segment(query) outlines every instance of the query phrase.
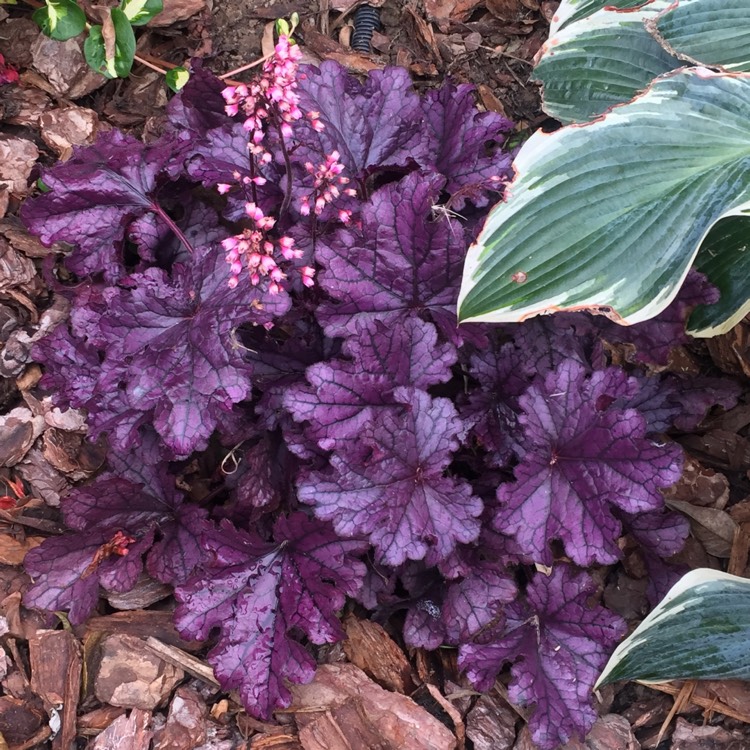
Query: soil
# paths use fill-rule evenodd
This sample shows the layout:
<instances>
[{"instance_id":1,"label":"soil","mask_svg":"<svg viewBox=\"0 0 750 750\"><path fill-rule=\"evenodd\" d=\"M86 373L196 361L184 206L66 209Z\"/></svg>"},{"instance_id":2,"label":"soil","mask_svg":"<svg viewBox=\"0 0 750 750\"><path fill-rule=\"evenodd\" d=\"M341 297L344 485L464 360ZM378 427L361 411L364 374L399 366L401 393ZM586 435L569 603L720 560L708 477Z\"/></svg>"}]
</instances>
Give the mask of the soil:
<instances>
[{"instance_id":1,"label":"soil","mask_svg":"<svg viewBox=\"0 0 750 750\"><path fill-rule=\"evenodd\" d=\"M3 422L0 450L17 450L31 468L20 483L14 460L0 461L0 495L19 496L44 484L46 503L35 498L25 506L32 511L21 519L0 509L0 631L5 649L0 648L0 748L56 748L115 748L273 748L279 750L320 748L366 750L365 746L342 745L335 722L346 720L334 711L329 725L317 727L324 739L315 745L305 719L280 712L277 723L259 723L242 712L237 696L220 693L204 660L204 645L181 641L170 624L170 611L142 604L149 596L145 583L130 601L109 601L105 614L74 630L57 628L58 621L21 608L20 593L28 582L20 566L24 552L60 529L59 514L48 506L75 481L94 472L103 461L102 451L76 443L76 471L50 473L27 425ZM302 23L296 35L309 62L336 59L355 73L394 64L408 68L418 89L439 86L445 79L476 84L478 106L499 112L515 121L519 138L548 124L532 74L534 57L544 42L557 3L552 0L388 0L380 3L381 26L372 37L372 54L353 53L349 45L352 0L269 1L237 0L164 0L178 20L139 31L138 54L152 65L165 68L197 55L217 75L248 65L265 53L264 34L274 19L298 13ZM9 294L0 286L0 420L21 405L41 374L28 353L31 343L17 336L19 367L9 366L10 331L36 331L52 300L38 273L47 251L24 233L15 215L35 181L34 161L45 166L69 155L71 143L91 142L98 129L116 127L147 139L158 132L167 97L161 74L137 62L129 79L113 81L76 97L75 104L94 113L90 133L48 114L71 105L69 94L50 84L54 71L41 72L32 53L38 36L28 5L0 5L0 53L21 72L21 87L0 86L1 146L19 138L35 150L13 187L0 193L0 250L9 242L21 255L13 274L29 273L22 290ZM451 651L405 653L395 632L351 615L346 622L348 645L320 653L329 687L343 695L364 694L358 666L400 698L408 695L415 726L437 717L458 746L467 750L531 749L526 723L509 704L502 681L482 698L464 688ZM703 684L692 696L678 698L636 684L602 690L599 719L586 744L572 743L567 748L691 750L750 747L749 726L742 721L750 709L750 691L742 683ZM738 456L746 445L742 407L714 428L726 442L695 435L693 450L701 459L695 474L718 494L747 495L749 463L744 457L725 465L728 443ZM750 375L747 326L742 326L700 351L730 375ZM644 599L639 583L625 573L607 595L624 609ZM707 555L698 545L688 549L684 559L693 566L706 563ZM49 716L62 720L63 732L53 739ZM396 748L377 736L366 747ZM125 681L138 700L121 698ZM386 700L367 686L372 701ZM383 711L397 711L391 703L383 702ZM233 76L247 81L252 70Z\"/></svg>"}]
</instances>

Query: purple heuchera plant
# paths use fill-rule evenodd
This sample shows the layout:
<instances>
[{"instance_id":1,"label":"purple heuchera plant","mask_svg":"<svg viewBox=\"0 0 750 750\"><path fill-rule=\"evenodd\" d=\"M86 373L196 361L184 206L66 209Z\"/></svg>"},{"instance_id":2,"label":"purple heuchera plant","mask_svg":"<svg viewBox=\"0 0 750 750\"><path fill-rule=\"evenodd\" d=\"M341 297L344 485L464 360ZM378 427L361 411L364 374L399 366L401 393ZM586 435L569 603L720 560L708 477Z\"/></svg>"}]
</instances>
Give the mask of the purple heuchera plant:
<instances>
[{"instance_id":1,"label":"purple heuchera plant","mask_svg":"<svg viewBox=\"0 0 750 750\"><path fill-rule=\"evenodd\" d=\"M456 327L455 306L464 255L485 210L511 172L504 141L512 122L474 109L472 87L450 85L420 97L400 68L373 72L361 83L334 63L300 69L295 45L284 38L257 81L228 89L201 67L170 104L163 136L147 147L114 130L43 176L51 191L25 203L23 218L45 243L64 241L75 246L64 262L80 278L71 287L55 284L71 301L71 317L34 350L46 370L43 382L61 403L88 409L92 437L107 433L111 447L108 473L68 495L61 508L70 532L46 541L25 559L33 583L25 602L44 609L69 609L72 622L82 622L97 606L99 588L127 591L143 573L176 586L178 630L187 638L217 637L208 658L224 688L237 688L249 713L265 719L291 699L285 683L311 680L316 661L308 648L344 637L336 615L350 596L374 609L406 608L405 641L416 647L456 646L469 680L486 690L506 663L512 665L511 699L536 708L531 725L538 746L549 749L587 731L594 719L589 688L625 625L612 612L588 606L591 578L556 558L554 539L578 566L617 561L623 533L639 543L658 590L676 570L660 559L679 550L687 530L684 520L664 512L660 490L680 477L681 450L662 433L698 423L713 405L732 406L738 391L723 382L646 372L639 364L664 362L671 333L693 306L714 294L699 278L670 308L668 320L639 324L624 332L582 314L554 316L507 328ZM609 366L602 341L625 343L634 355L628 372ZM181 490L197 464L185 460L206 448L196 459L212 478L185 498ZM533 563L551 566L551 575L533 574Z\"/></svg>"}]
</instances>

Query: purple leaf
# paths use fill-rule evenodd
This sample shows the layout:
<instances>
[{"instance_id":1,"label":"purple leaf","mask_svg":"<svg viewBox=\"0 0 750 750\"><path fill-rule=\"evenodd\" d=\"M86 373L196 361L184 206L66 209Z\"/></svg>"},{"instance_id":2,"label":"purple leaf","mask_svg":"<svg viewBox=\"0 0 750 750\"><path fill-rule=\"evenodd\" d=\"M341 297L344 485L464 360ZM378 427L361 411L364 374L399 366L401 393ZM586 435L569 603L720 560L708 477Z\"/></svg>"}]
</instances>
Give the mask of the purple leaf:
<instances>
[{"instance_id":1,"label":"purple leaf","mask_svg":"<svg viewBox=\"0 0 750 750\"><path fill-rule=\"evenodd\" d=\"M566 361L546 377L543 384L532 386L520 400L525 454L515 471L516 482L502 485L497 492L501 507L495 519L495 527L504 533L514 535L520 546L537 561L552 564L549 540L561 539L570 558L579 565L614 562L620 557L616 541L620 533L620 523L612 514L612 505L630 513L653 511L663 507L663 498L659 490L675 482L681 475L682 455L679 447L673 444L658 444L646 439L646 422L634 409L621 409L614 406L615 400L629 392L630 382L622 371L615 368L597 372L588 379L583 367L575 361Z\"/></svg>"},{"instance_id":2,"label":"purple leaf","mask_svg":"<svg viewBox=\"0 0 750 750\"><path fill-rule=\"evenodd\" d=\"M681 514L665 511L631 515L622 514L623 525L640 545L640 552L648 571L648 585L646 593L652 607L658 603L677 580L687 570L682 566L668 565L663 561L681 551L690 532L690 522Z\"/></svg>"},{"instance_id":3,"label":"purple leaf","mask_svg":"<svg viewBox=\"0 0 750 750\"><path fill-rule=\"evenodd\" d=\"M338 539L328 527L297 512L288 518L280 517L275 526L273 544L266 543L223 522L217 535L208 535L205 541L215 556L215 564L176 591L179 604L175 614L176 626L185 637L205 639L214 628L221 628L218 643L209 653L208 659L225 690L238 689L246 710L257 718L269 719L274 708L290 705L291 696L283 681L306 682L313 678L316 662L294 637L295 632L303 632L314 644L333 643L344 636L335 612L344 605L345 597L355 595L365 574L365 567L355 556L367 548L361 541Z\"/></svg>"},{"instance_id":4,"label":"purple leaf","mask_svg":"<svg viewBox=\"0 0 750 750\"><path fill-rule=\"evenodd\" d=\"M259 287L252 287L244 275L236 289L228 288L226 264L220 252L209 248L201 250L191 266L177 265L170 280L165 272L155 268L128 277L128 286L107 289L108 312L100 320L101 335L108 343L99 382L113 389L121 388L127 404L125 409L113 411L106 405L87 404L94 430L112 429L120 419L130 419L133 413L151 415L153 425L175 457L186 457L195 450L203 448L222 415L249 396L251 367L243 358L241 349L235 345L234 328L244 322L264 323L285 312L290 305L289 296L264 294ZM124 451L129 447L115 436L115 444Z\"/></svg>"},{"instance_id":5,"label":"purple leaf","mask_svg":"<svg viewBox=\"0 0 750 750\"><path fill-rule=\"evenodd\" d=\"M523 371L524 358L518 348L510 342L504 344L494 341L487 349L471 357L469 371L480 387L471 390L467 401L460 410L461 417L471 428L471 434L487 453L486 460L489 466L497 468L504 467L513 456L515 435L517 431L517 398L528 388L529 380Z\"/></svg>"},{"instance_id":6,"label":"purple leaf","mask_svg":"<svg viewBox=\"0 0 750 750\"><path fill-rule=\"evenodd\" d=\"M503 153L497 148L514 127L512 122L493 112L477 112L474 101L474 87L467 84L457 86L447 83L437 90L429 91L421 101L423 113L430 137L427 156L420 159L420 166L433 168L447 178L446 190L451 194L450 206L455 210L461 210L468 199L478 207L486 206L489 202L488 191L500 191L504 182L512 176L511 169L512 156L509 152ZM491 153L488 144L495 144L495 149Z\"/></svg>"},{"instance_id":7,"label":"purple leaf","mask_svg":"<svg viewBox=\"0 0 750 750\"><path fill-rule=\"evenodd\" d=\"M140 257L161 267L170 268L175 262L190 263L190 253L172 230L156 215L149 213L135 220L130 226L127 237L138 245ZM220 225L216 211L203 203L186 200L186 205L182 206L182 216L175 222L192 247L205 247L216 244L229 235L228 230Z\"/></svg>"},{"instance_id":8,"label":"purple leaf","mask_svg":"<svg viewBox=\"0 0 750 750\"><path fill-rule=\"evenodd\" d=\"M114 130L100 134L94 146L77 149L68 161L45 173L44 180L50 191L25 202L21 216L32 233L37 234L46 246L58 241L75 244L78 248L66 261L68 267L77 274L84 275L103 271L107 280L116 281L123 273L121 246L128 226L133 220L150 212L162 212L161 208L153 196L157 186L157 179L171 157L171 147L147 147L133 138Z\"/></svg>"},{"instance_id":9,"label":"purple leaf","mask_svg":"<svg viewBox=\"0 0 750 750\"><path fill-rule=\"evenodd\" d=\"M357 324L377 320L392 327L406 317L429 314L447 339L460 343L455 314L455 304L466 248L466 239L444 222L426 221L444 183L444 177L413 172L398 183L387 185L376 192L362 209L362 229L342 229L328 242L320 242L315 257L327 270L321 274L321 285L335 301L318 307L318 318L329 336L357 334Z\"/></svg>"},{"instance_id":10,"label":"purple leaf","mask_svg":"<svg viewBox=\"0 0 750 750\"><path fill-rule=\"evenodd\" d=\"M247 201L256 202L269 216L277 211L283 198L283 194L280 188L283 180L283 173L272 164L264 167L261 173L251 171L248 156L248 134L241 123L232 123L209 131L193 145L187 153L187 170L190 176L198 180L206 187L214 187L221 182L235 187L228 196L230 208L224 215L233 220L238 220L245 216L244 207ZM249 180L257 176L264 177L267 181L263 186L249 185Z\"/></svg>"},{"instance_id":11,"label":"purple leaf","mask_svg":"<svg viewBox=\"0 0 750 750\"><path fill-rule=\"evenodd\" d=\"M504 662L514 663L508 698L524 710L536 706L529 725L534 742L543 750L553 750L576 736L583 739L598 716L591 704L592 688L614 645L626 632L625 621L601 607L589 608L586 601L596 588L594 581L584 573L575 574L569 566L557 565L550 578L538 573L527 588L526 597L506 607L506 626L493 641L461 645L459 652L459 665L478 690L489 691Z\"/></svg>"},{"instance_id":12,"label":"purple leaf","mask_svg":"<svg viewBox=\"0 0 750 750\"><path fill-rule=\"evenodd\" d=\"M700 273L691 269L674 301L655 318L630 326L622 326L608 322L602 322L602 333L608 340L632 344L635 348L634 362L662 366L667 365L671 350L690 341L690 337L685 332L686 321L693 309L700 304L712 304L718 301L720 292Z\"/></svg>"},{"instance_id":13,"label":"purple leaf","mask_svg":"<svg viewBox=\"0 0 750 750\"><path fill-rule=\"evenodd\" d=\"M264 433L263 437L242 453L237 452L241 459L238 465L233 469L231 460L222 464L222 470L227 473L227 484L233 488L231 500L221 510L222 517L226 517L240 524L255 524L262 515L277 510L294 473L290 464L293 459L289 455L283 442L269 433Z\"/></svg>"},{"instance_id":14,"label":"purple leaf","mask_svg":"<svg viewBox=\"0 0 750 750\"><path fill-rule=\"evenodd\" d=\"M338 533L345 538L366 534L377 551L377 561L396 566L408 559L425 561L430 566L449 556L457 543L474 541L479 533L482 504L466 482L443 474L458 446L458 437L464 429L450 401L446 399L432 399L423 391L401 387L394 391L394 400L405 407L400 414L390 411L377 415L361 430L360 444L341 454L335 453L331 456L331 471L309 473L301 479L298 489L300 500L315 506L316 516L332 521Z\"/></svg>"},{"instance_id":15,"label":"purple leaf","mask_svg":"<svg viewBox=\"0 0 750 750\"><path fill-rule=\"evenodd\" d=\"M405 68L389 67L381 71L371 71L363 84L337 63L326 60L319 69L305 65L299 85L300 105L303 111L318 111L325 128L319 135L310 128L298 158L302 161L316 161L316 157L338 151L350 175L362 179L371 168L381 169L391 166L405 166L425 152L426 141L419 98L413 91L411 78Z\"/></svg>"},{"instance_id":16,"label":"purple leaf","mask_svg":"<svg viewBox=\"0 0 750 750\"><path fill-rule=\"evenodd\" d=\"M24 560L24 567L34 582L23 598L26 606L52 611L68 610L68 616L72 624L76 625L84 622L95 608L99 598L99 585L118 592L126 592L133 588L143 568L142 556L152 543L153 531L149 532L139 540L112 531L96 528L83 533L71 533L47 539L39 546L29 551Z\"/></svg>"},{"instance_id":17,"label":"purple leaf","mask_svg":"<svg viewBox=\"0 0 750 750\"><path fill-rule=\"evenodd\" d=\"M358 435L379 410L393 408L392 390L399 385L424 388L450 379L450 367L456 360L455 348L449 344L438 344L435 326L415 318L406 318L402 324L389 328L377 320L358 325L357 334L347 339L343 350L352 360L334 360L309 367L306 374L309 385L300 384L286 389L283 403L297 422L309 422L305 432L324 450L344 449L349 439Z\"/></svg>"},{"instance_id":18,"label":"purple leaf","mask_svg":"<svg viewBox=\"0 0 750 750\"><path fill-rule=\"evenodd\" d=\"M168 123L177 134L191 133L191 140L200 140L208 130L219 127L232 121L224 112L225 102L221 94L226 84L204 68L200 59L193 59L191 63L191 72L188 81L177 96L172 97L167 106Z\"/></svg>"},{"instance_id":19,"label":"purple leaf","mask_svg":"<svg viewBox=\"0 0 750 750\"><path fill-rule=\"evenodd\" d=\"M605 365L600 350L598 327L593 317L584 313L561 313L550 316L538 316L512 328L512 334L514 343L522 360L518 369L531 381L556 369L563 361L573 359L588 369L594 368L600 369Z\"/></svg>"},{"instance_id":20,"label":"purple leaf","mask_svg":"<svg viewBox=\"0 0 750 750\"><path fill-rule=\"evenodd\" d=\"M200 536L205 527L206 511L183 503L182 494L175 489L174 480L163 467L151 467L149 480L139 483L134 476L128 479L105 475L89 485L74 489L63 501L63 511L66 524L72 529L84 532L99 529L111 534L123 529L129 536L142 538L155 529L158 533L158 539L147 554L147 568L154 577L165 583L182 583L205 558L199 543Z\"/></svg>"},{"instance_id":21,"label":"purple leaf","mask_svg":"<svg viewBox=\"0 0 750 750\"><path fill-rule=\"evenodd\" d=\"M429 598L421 598L407 615L404 627L404 636L407 646L434 649L442 645L456 645L470 640L489 630L497 631L503 624L505 606L514 600L517 592L515 584L508 575L495 563L484 561L476 566L464 580L450 584L445 591L441 605Z\"/></svg>"},{"instance_id":22,"label":"purple leaf","mask_svg":"<svg viewBox=\"0 0 750 750\"><path fill-rule=\"evenodd\" d=\"M662 388L670 392L671 398L676 402L678 411L677 415L673 422L675 427L680 430L689 431L694 430L703 420L710 409L717 405L726 410L733 408L737 404L742 391L741 386L737 382L726 377L714 377L700 376L681 378L672 375Z\"/></svg>"}]
</instances>

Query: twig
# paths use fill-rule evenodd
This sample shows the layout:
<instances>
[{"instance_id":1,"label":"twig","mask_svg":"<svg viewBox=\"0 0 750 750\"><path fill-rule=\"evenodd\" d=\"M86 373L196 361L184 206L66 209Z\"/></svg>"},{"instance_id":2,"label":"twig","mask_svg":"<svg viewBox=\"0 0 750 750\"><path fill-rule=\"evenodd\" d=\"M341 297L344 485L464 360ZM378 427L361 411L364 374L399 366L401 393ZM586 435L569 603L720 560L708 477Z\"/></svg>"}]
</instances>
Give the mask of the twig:
<instances>
[{"instance_id":1,"label":"twig","mask_svg":"<svg viewBox=\"0 0 750 750\"><path fill-rule=\"evenodd\" d=\"M161 658L171 664L183 669L197 678L207 683L218 687L219 683L214 676L213 671L209 666L197 658L178 648L164 643L156 638L150 636L146 638L146 645Z\"/></svg>"},{"instance_id":2,"label":"twig","mask_svg":"<svg viewBox=\"0 0 750 750\"><path fill-rule=\"evenodd\" d=\"M224 80L229 79L229 77L246 71L264 62L272 57L276 52L272 52L251 63L242 66L219 76L219 79Z\"/></svg>"},{"instance_id":3,"label":"twig","mask_svg":"<svg viewBox=\"0 0 750 750\"><path fill-rule=\"evenodd\" d=\"M159 73L166 76L167 70L164 69L137 55L134 55L134 60ZM170 67L178 67L175 65L170 65Z\"/></svg>"}]
</instances>

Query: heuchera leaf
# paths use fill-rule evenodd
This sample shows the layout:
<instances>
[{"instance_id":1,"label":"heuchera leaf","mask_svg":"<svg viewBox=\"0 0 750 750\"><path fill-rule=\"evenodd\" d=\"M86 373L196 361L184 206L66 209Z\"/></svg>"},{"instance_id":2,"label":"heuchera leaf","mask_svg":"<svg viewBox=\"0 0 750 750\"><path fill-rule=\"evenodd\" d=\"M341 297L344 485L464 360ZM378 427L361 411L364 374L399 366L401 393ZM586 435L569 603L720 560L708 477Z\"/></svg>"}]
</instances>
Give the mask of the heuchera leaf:
<instances>
[{"instance_id":1,"label":"heuchera leaf","mask_svg":"<svg viewBox=\"0 0 750 750\"><path fill-rule=\"evenodd\" d=\"M407 646L433 649L443 645L454 645L471 640L487 630L497 631L504 623L504 607L515 599L517 592L515 583L496 563L485 561L476 565L469 575L460 582L451 583L445 591L441 604L429 599L421 599L409 610L404 625L404 637Z\"/></svg>"},{"instance_id":2,"label":"heuchera leaf","mask_svg":"<svg viewBox=\"0 0 750 750\"><path fill-rule=\"evenodd\" d=\"M523 413L519 418L524 430L523 441L526 452L515 472L517 482L501 485L497 493L501 506L495 520L495 527L504 533L514 535L521 548L540 562L551 564L552 556L548 541L559 537L572 561L583 566L597 562L612 563L620 557L616 541L621 525L612 514L612 505L630 513L653 511L663 507L663 498L658 489L676 482L681 473L681 449L672 443L654 443L646 438L646 423L636 410L615 408L614 402L630 385L621 370L614 368L594 373L589 379L580 363L565 361L539 385L532 386L519 400Z\"/></svg>"},{"instance_id":3,"label":"heuchera leaf","mask_svg":"<svg viewBox=\"0 0 750 750\"><path fill-rule=\"evenodd\" d=\"M224 110L225 102L221 94L226 84L203 67L203 60L196 58L191 61L190 77L178 96L172 97L167 105L168 122L173 131L187 140L195 141L200 139L207 131L230 123L231 120Z\"/></svg>"},{"instance_id":4,"label":"heuchera leaf","mask_svg":"<svg viewBox=\"0 0 750 750\"><path fill-rule=\"evenodd\" d=\"M199 544L200 536L206 528L207 511L183 502L182 494L175 489L174 480L163 467L135 467L141 463L131 457L113 461L118 468L125 466L131 471L120 472L118 476L104 475L89 485L72 490L61 502L65 523L72 531L61 536L47 539L26 558L25 565L35 582L25 598L27 605L43 609L70 610L70 620L76 624L85 620L98 603L100 586L122 593L131 590L142 570L144 555L148 572L160 582L172 584L183 583L207 555Z\"/></svg>"},{"instance_id":5,"label":"heuchera leaf","mask_svg":"<svg viewBox=\"0 0 750 750\"><path fill-rule=\"evenodd\" d=\"M319 306L317 316L328 335L351 335L357 333L357 324L369 320L378 320L393 327L406 317L429 313L443 334L454 342L460 341L456 323L455 300L467 243L452 223L427 220L444 184L443 177L415 172L397 183L387 185L377 191L363 208L361 230L342 229L328 242L321 242L316 250L316 259L327 269L321 274L320 283L335 301Z\"/></svg>"},{"instance_id":6,"label":"heuchera leaf","mask_svg":"<svg viewBox=\"0 0 750 750\"><path fill-rule=\"evenodd\" d=\"M34 582L24 596L25 606L54 611L67 610L69 619L75 625L83 623L98 603L100 586L119 592L127 592L133 588L143 568L142 556L150 548L153 538L153 528L140 539L128 544L117 532L96 528L84 533L72 533L46 539L41 545L29 551L24 560L24 567Z\"/></svg>"},{"instance_id":7,"label":"heuchera leaf","mask_svg":"<svg viewBox=\"0 0 750 750\"><path fill-rule=\"evenodd\" d=\"M509 152L501 152L499 148L514 125L511 121L493 112L478 112L474 106L474 87L467 84L456 86L446 83L439 89L427 92L421 102L429 137L426 157L418 157L421 167L432 167L447 178L446 189L451 195L450 203L451 209L460 211L469 199L477 208L487 205L489 201L488 190L500 191L504 182L512 176L511 164L513 155Z\"/></svg>"},{"instance_id":8,"label":"heuchera leaf","mask_svg":"<svg viewBox=\"0 0 750 750\"><path fill-rule=\"evenodd\" d=\"M291 696L283 681L306 682L312 679L315 669L315 660L295 638L295 633L304 633L314 644L333 643L344 636L335 612L344 605L345 597L356 593L365 575L365 565L355 557L367 548L361 541L339 539L329 527L299 512L287 518L279 517L274 528L274 543L266 543L247 533L236 530L225 520L216 533L207 535L205 543L216 558L207 575L198 575L176 590L179 605L175 614L177 628L185 637L205 639L214 628L221 628L218 643L209 653L208 659L225 690L239 689L245 708L258 718L269 719L274 708L290 705Z\"/></svg>"},{"instance_id":9,"label":"heuchera leaf","mask_svg":"<svg viewBox=\"0 0 750 750\"><path fill-rule=\"evenodd\" d=\"M678 553L683 547L690 531L690 523L686 517L665 510L660 512L647 513L630 516L624 513L622 517L624 527L640 545L640 552L648 572L648 584L646 592L650 605L655 606L663 598L666 593L687 570L684 565L668 565L663 560Z\"/></svg>"},{"instance_id":10,"label":"heuchera leaf","mask_svg":"<svg viewBox=\"0 0 750 750\"><path fill-rule=\"evenodd\" d=\"M264 294L243 275L238 287L232 291L227 284L227 267L221 252L211 248L200 248L189 266L176 265L171 279L163 270L155 268L127 277L127 286L111 287L105 293L109 309L99 319L99 337L107 344L98 383L102 391L121 392L126 402L126 407L113 412L105 402L86 402L94 434L112 428L121 420L149 414L155 428L175 457L184 457L205 446L221 415L249 396L251 367L243 358L241 349L233 344L235 328L243 322L265 323L286 312L290 303L288 296ZM123 451L131 446L115 436L115 444Z\"/></svg>"},{"instance_id":11,"label":"heuchera leaf","mask_svg":"<svg viewBox=\"0 0 750 750\"><path fill-rule=\"evenodd\" d=\"M623 326L607 321L601 323L603 335L610 340L632 344L635 348L634 361L643 364L667 365L671 350L692 340L685 332L687 319L694 308L702 304L709 305L719 301L719 292L702 274L694 270L690 270L674 301L657 316L649 320L629 326Z\"/></svg>"},{"instance_id":12,"label":"heuchera leaf","mask_svg":"<svg viewBox=\"0 0 750 750\"><path fill-rule=\"evenodd\" d=\"M419 98L413 90L410 76L404 68L388 67L381 71L372 71L364 83L347 74L344 68L334 62L326 61L318 68L305 65L299 85L300 105L305 111L318 111L325 128L319 135L310 129L306 146L301 149L298 157L302 162L319 160L319 155L338 151L349 175L362 178L372 168L380 169L391 166L405 166L425 152L427 137L422 124L422 111Z\"/></svg>"},{"instance_id":13,"label":"heuchera leaf","mask_svg":"<svg viewBox=\"0 0 750 750\"><path fill-rule=\"evenodd\" d=\"M449 399L434 399L418 389L400 387L394 390L393 399L406 407L398 414L391 411L375 415L371 422L363 428L358 446L351 445L345 453L331 455L331 471L307 473L300 481L298 490L301 501L314 505L316 516L333 522L337 532L345 538L366 534L377 551L377 561L396 566L408 559L425 561L430 566L449 556L457 543L474 541L479 533L482 504L466 482L444 474L464 428Z\"/></svg>"},{"instance_id":14,"label":"heuchera leaf","mask_svg":"<svg viewBox=\"0 0 750 750\"><path fill-rule=\"evenodd\" d=\"M117 476L105 476L84 487L73 490L62 502L65 523L72 529L84 532L99 528L114 534L118 529L139 538L152 529L157 531L159 537L147 554L147 568L150 574L162 582L173 584L184 582L206 556L198 543L205 526L206 510L183 503L182 494L174 488L174 479L161 467L153 467L152 475L155 481L142 484Z\"/></svg>"},{"instance_id":15,"label":"heuchera leaf","mask_svg":"<svg viewBox=\"0 0 750 750\"><path fill-rule=\"evenodd\" d=\"M576 736L583 739L598 716L591 704L592 688L615 643L626 634L627 627L622 619L601 607L588 608L587 599L596 589L595 582L584 573L577 573L568 565L557 565L549 578L538 573L527 588L526 596L505 608L506 624L493 641L462 645L459 650L459 665L478 690L489 691L504 662L514 663L508 698L522 708L536 707L529 723L533 740L543 750L553 750Z\"/></svg>"},{"instance_id":16,"label":"heuchera leaf","mask_svg":"<svg viewBox=\"0 0 750 750\"><path fill-rule=\"evenodd\" d=\"M285 390L284 405L298 422L307 421L306 434L325 450L344 449L347 440L358 435L364 426L371 421L376 411L394 407L393 389L398 386L412 386L423 389L451 378L450 366L456 362L456 350L451 344L437 344L437 333L433 325L417 318L406 318L401 325L390 328L379 321L365 321L357 327L357 333L346 340L343 351L351 358L347 360L332 360L310 366L305 374L310 385L293 386Z\"/></svg>"},{"instance_id":17,"label":"heuchera leaf","mask_svg":"<svg viewBox=\"0 0 750 750\"><path fill-rule=\"evenodd\" d=\"M159 176L173 154L170 147L147 147L139 141L116 130L101 133L93 146L76 150L70 159L44 174L44 181L50 191L26 201L20 213L29 230L37 235L46 246L58 241L71 243L77 248L67 260L68 267L80 276L102 271L108 280L115 281L123 274L122 243L129 223L145 213L162 210L153 196Z\"/></svg>"}]
</instances>

